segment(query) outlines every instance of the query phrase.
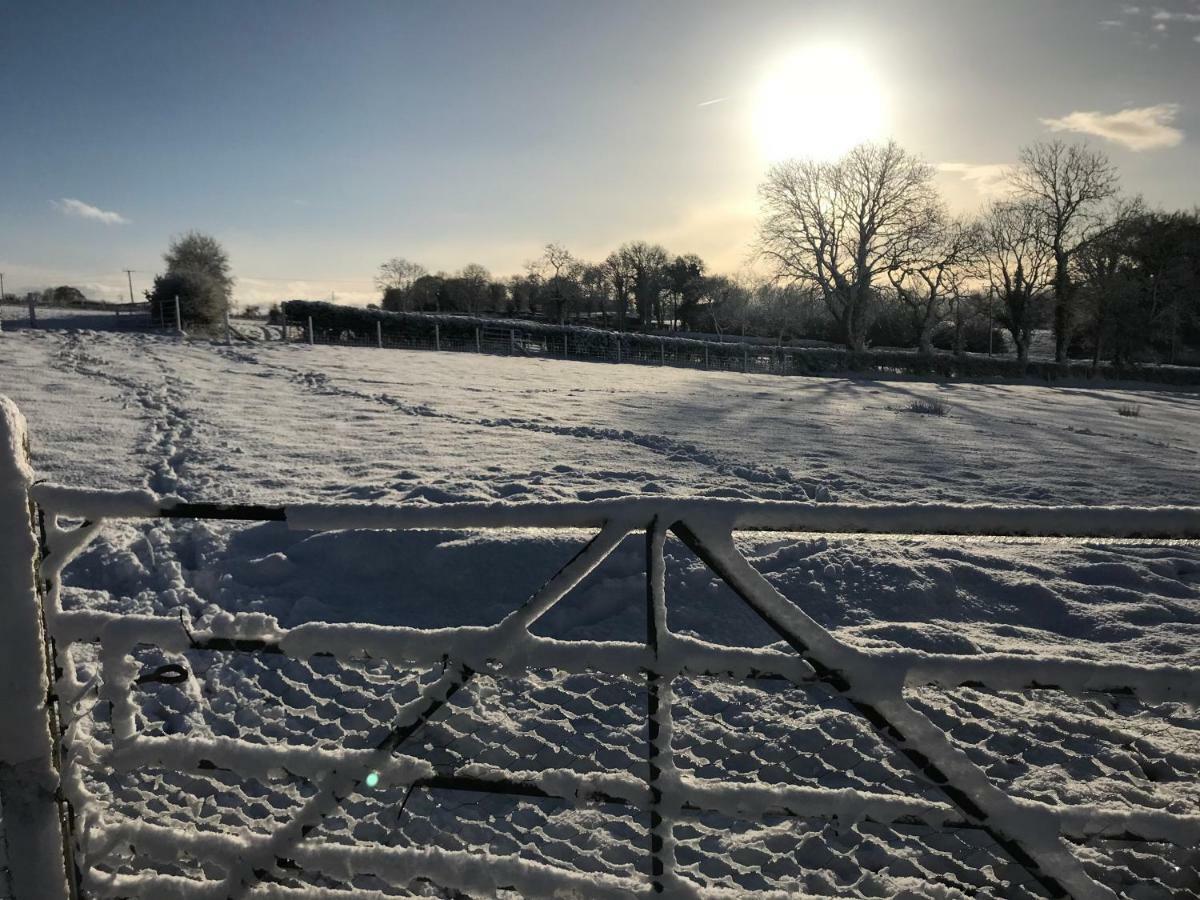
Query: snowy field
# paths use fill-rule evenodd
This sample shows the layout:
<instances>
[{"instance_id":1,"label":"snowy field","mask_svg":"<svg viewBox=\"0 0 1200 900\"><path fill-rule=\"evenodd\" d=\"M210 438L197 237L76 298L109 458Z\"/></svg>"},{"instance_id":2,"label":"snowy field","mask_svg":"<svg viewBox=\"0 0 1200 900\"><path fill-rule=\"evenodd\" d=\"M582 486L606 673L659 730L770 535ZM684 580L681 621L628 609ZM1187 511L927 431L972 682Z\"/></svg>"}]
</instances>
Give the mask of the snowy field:
<instances>
[{"instance_id":1,"label":"snowy field","mask_svg":"<svg viewBox=\"0 0 1200 900\"><path fill-rule=\"evenodd\" d=\"M309 500L441 504L472 500L593 500L627 495L806 500L988 502L1057 505L1200 505L1200 396L1171 390L744 376L649 367L271 344L218 345L150 335L49 327L0 336L0 388L27 416L38 477L84 487L142 488L187 499L281 503ZM1021 653L1144 664L1200 665L1200 549L1196 545L1004 540L878 539L777 535L739 538L739 548L778 590L850 646L960 654ZM66 608L153 613L204 625L229 612L269 614L284 628L315 620L429 627L497 623L570 558L587 535L526 532L293 532L279 524L113 523L64 573ZM1200 715L1182 703L920 688L911 699L1010 795L1044 803L1195 813L1200 799ZM1018 863L979 832L782 817L751 823L707 813L676 827L681 876L698 889L860 897L1027 897L1046 892ZM697 678L676 681L677 766L712 782L849 789L926 800L938 792L825 688ZM380 663L278 662L251 654L191 654L187 684L142 691L139 725L146 734L226 737L336 749L362 749L418 687L420 675ZM544 671L479 677L413 749L438 767L480 763L504 769L645 774L644 687L635 679ZM644 871L647 821L634 809L438 791L406 792L386 784L322 826L321 840L483 852L632 884ZM307 794L296 777L178 774L150 768L129 777L90 772L87 788L111 817L243 838L278 826ZM643 539L631 537L534 629L568 640L643 640L646 626ZM777 638L679 542L666 542L666 591L671 630L715 643L761 648ZM1200 854L1194 849L1094 839L1074 847L1088 874L1118 897L1200 897ZM314 879L289 869L266 878L276 886L356 887L390 896L463 896L405 876ZM220 875L149 838L137 861L115 854L106 871ZM946 416L909 412L914 400L942 401ZM103 707L91 714L100 740L106 727Z\"/></svg>"}]
</instances>

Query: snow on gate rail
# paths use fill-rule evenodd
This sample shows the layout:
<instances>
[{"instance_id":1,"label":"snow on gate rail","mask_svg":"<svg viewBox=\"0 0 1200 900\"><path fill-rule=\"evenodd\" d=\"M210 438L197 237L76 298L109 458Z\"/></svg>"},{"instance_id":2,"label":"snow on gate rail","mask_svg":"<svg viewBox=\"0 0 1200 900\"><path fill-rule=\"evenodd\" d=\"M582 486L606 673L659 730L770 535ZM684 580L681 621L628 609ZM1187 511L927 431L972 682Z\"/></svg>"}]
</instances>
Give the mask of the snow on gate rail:
<instances>
[{"instance_id":1,"label":"snow on gate rail","mask_svg":"<svg viewBox=\"0 0 1200 900\"><path fill-rule=\"evenodd\" d=\"M82 888L88 895L165 897L338 896L364 882L403 886L422 878L440 887L485 896L508 890L523 896L693 895L698 891L677 841L692 822L713 815L752 821L794 817L978 833L1007 865L998 886L1033 896L1117 897L1082 865L1072 843L1101 837L1193 847L1200 843L1200 816L1121 806L1059 806L1011 797L903 693L906 685L983 686L997 690L1134 693L1148 700L1200 703L1196 668L1111 664L994 654L968 657L903 650L865 651L841 642L775 589L737 550L732 532L757 530L1182 539L1200 538L1200 509L997 508L936 505L861 506L638 499L568 504L466 504L430 508L314 504L274 507L175 502L143 491L113 492L37 484L29 489L43 527L42 612L58 667L53 705L25 703L21 714L62 738L61 818L46 791L28 798L3 779L5 817L25 799L65 825L66 884L59 849L38 854L9 859L14 874L47 898ZM430 629L315 622L285 629L258 615L226 615L206 631L166 617L62 609L62 569L112 520L149 518L274 520L298 530L387 529L590 528L597 533L525 603L496 625ZM332 751L219 737L139 734L135 689L187 677L179 662L146 671L134 651L147 645L167 652L260 653L298 660L324 654L345 662L365 657L429 671L373 749ZM702 779L676 766L677 683L708 677L766 679L819 688L840 699L930 788L919 795ZM421 736L473 680L521 669L597 673L640 681L645 692L644 777L625 772L532 771L470 763L445 770L420 755ZM381 778L404 789L403 804L415 787L611 805L649 818L641 877L570 870L513 855L313 840L319 828ZM128 772L142 766L266 779L281 771L310 783L295 810L265 832L167 828L132 816L108 815L94 772ZM530 628L631 534L645 534L647 631L644 643L561 641L532 634ZM667 625L663 551L668 532L680 539L774 630L792 651L729 648L671 632ZM19 591L20 566L4 575L2 601L9 607L37 604L33 583ZM44 772L61 764L47 746L13 748L4 744L4 765L44 753ZM99 647L92 677L84 681L67 651L73 644ZM178 864L168 872L129 871L128 856ZM111 708L107 732L88 717L100 700ZM25 517L27 507L8 493L1 515ZM17 871L58 859L58 875ZM27 468L12 481L30 485Z\"/></svg>"}]
</instances>

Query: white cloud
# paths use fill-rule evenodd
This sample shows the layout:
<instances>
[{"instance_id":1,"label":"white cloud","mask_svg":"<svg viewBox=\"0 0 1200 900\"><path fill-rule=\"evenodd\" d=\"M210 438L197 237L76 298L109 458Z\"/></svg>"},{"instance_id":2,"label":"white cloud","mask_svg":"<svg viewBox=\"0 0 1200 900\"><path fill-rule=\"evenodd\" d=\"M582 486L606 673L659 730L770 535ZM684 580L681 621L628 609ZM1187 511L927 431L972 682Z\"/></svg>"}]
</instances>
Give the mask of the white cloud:
<instances>
[{"instance_id":1,"label":"white cloud","mask_svg":"<svg viewBox=\"0 0 1200 900\"><path fill-rule=\"evenodd\" d=\"M1195 23L1200 22L1200 13L1193 13L1175 12L1159 9L1153 14L1152 19L1158 22L1181 21Z\"/></svg>"},{"instance_id":2,"label":"white cloud","mask_svg":"<svg viewBox=\"0 0 1200 900\"><path fill-rule=\"evenodd\" d=\"M1172 124L1180 110L1177 104L1166 103L1152 106L1126 109L1113 113L1104 113L1096 111L1076 111L1060 118L1044 118L1039 121L1054 131L1068 131L1097 136L1114 142L1135 151L1173 147L1183 142L1184 133Z\"/></svg>"},{"instance_id":3,"label":"white cloud","mask_svg":"<svg viewBox=\"0 0 1200 900\"><path fill-rule=\"evenodd\" d=\"M52 206L68 216L100 222L107 225L122 224L128 224L129 220L114 211L107 211L74 198L63 198L59 200L50 201Z\"/></svg>"},{"instance_id":4,"label":"white cloud","mask_svg":"<svg viewBox=\"0 0 1200 900\"><path fill-rule=\"evenodd\" d=\"M986 197L997 196L1005 193L1007 189L1006 179L1012 167L1006 164L976 164L957 162L944 162L937 165L939 171L957 175L974 187L979 194Z\"/></svg>"}]
</instances>

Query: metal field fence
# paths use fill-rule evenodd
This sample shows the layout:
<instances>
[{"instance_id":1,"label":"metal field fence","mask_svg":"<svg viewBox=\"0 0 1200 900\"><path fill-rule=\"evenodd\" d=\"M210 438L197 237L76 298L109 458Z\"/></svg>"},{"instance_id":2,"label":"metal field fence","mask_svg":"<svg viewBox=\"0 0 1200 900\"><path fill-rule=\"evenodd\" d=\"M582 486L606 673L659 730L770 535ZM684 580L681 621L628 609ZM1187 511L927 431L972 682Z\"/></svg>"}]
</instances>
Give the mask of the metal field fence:
<instances>
[{"instance_id":1,"label":"metal field fence","mask_svg":"<svg viewBox=\"0 0 1200 900\"><path fill-rule=\"evenodd\" d=\"M547 329L534 323L509 322L468 324L450 323L431 317L426 320L408 320L404 328L385 330L381 322L365 328L324 327L308 319L289 319L282 325L282 341L376 348L478 353L518 357L665 366L717 371L783 375L809 373L811 363L796 350L757 343L707 341L569 327Z\"/></svg>"},{"instance_id":2,"label":"metal field fence","mask_svg":"<svg viewBox=\"0 0 1200 900\"><path fill-rule=\"evenodd\" d=\"M988 379L1033 377L1046 380L1103 378L1187 385L1200 384L1200 368L1162 365L1096 365L1089 361L1050 362L943 352L926 355L913 350L879 349L851 351L843 347L771 344L754 341L721 341L525 321L446 314L367 310L309 301L287 301L281 336L286 341L363 347L484 353L520 357L667 366L715 371L786 375L813 375L858 372L886 377L903 376Z\"/></svg>"},{"instance_id":3,"label":"metal field fence","mask_svg":"<svg viewBox=\"0 0 1200 900\"><path fill-rule=\"evenodd\" d=\"M148 303L125 304L111 304L95 302L74 304L67 306L49 306L38 303L0 304L0 331L48 328L52 329L71 328L141 332L176 331L174 322L165 323L152 314Z\"/></svg>"}]
</instances>

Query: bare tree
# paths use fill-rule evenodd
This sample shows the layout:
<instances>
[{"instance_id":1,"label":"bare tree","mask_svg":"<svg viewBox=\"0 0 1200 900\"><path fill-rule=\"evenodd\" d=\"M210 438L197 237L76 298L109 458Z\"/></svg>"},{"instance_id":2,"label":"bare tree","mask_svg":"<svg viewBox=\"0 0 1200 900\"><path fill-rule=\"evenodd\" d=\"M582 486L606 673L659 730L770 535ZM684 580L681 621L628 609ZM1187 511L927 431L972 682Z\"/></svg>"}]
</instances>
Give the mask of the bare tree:
<instances>
[{"instance_id":1,"label":"bare tree","mask_svg":"<svg viewBox=\"0 0 1200 900\"><path fill-rule=\"evenodd\" d=\"M895 260L888 270L888 277L896 291L897 300L911 313L918 332L918 346L921 353L928 355L933 353L933 330L949 313L949 304L960 295L964 283L970 278L980 253L981 233L978 225L959 219L950 218L943 209L938 209L930 221L926 232L913 248L913 252Z\"/></svg>"},{"instance_id":2,"label":"bare tree","mask_svg":"<svg viewBox=\"0 0 1200 900\"><path fill-rule=\"evenodd\" d=\"M1033 330L1040 324L1044 305L1053 284L1054 256L1049 239L1048 221L1036 205L1020 200L996 200L986 209L981 226L983 269L993 293L1001 302L997 318L1012 336L1021 363L1027 362Z\"/></svg>"},{"instance_id":3,"label":"bare tree","mask_svg":"<svg viewBox=\"0 0 1200 900\"><path fill-rule=\"evenodd\" d=\"M719 275L706 277L704 284L704 294L707 299L707 311L714 330L720 340L724 340L725 329L736 329L744 338L751 305L751 291L748 285L737 279Z\"/></svg>"},{"instance_id":4,"label":"bare tree","mask_svg":"<svg viewBox=\"0 0 1200 900\"><path fill-rule=\"evenodd\" d=\"M634 240L620 247L617 252L631 277L631 283L641 329L646 331L655 320L662 326L663 322L662 294L669 287L667 271L669 259L667 251L660 245Z\"/></svg>"},{"instance_id":5,"label":"bare tree","mask_svg":"<svg viewBox=\"0 0 1200 900\"><path fill-rule=\"evenodd\" d=\"M909 259L923 238L937 200L932 184L934 169L893 142L882 144L863 143L835 162L790 161L774 165L759 190L765 213L759 229L759 252L774 264L777 277L816 286L843 332L848 348L864 350L877 278L901 261Z\"/></svg>"},{"instance_id":6,"label":"bare tree","mask_svg":"<svg viewBox=\"0 0 1200 900\"><path fill-rule=\"evenodd\" d=\"M375 284L380 291L386 292L390 289L405 291L409 289L415 281L428 273L423 266L400 257L394 257L380 265L378 274L375 279Z\"/></svg>"},{"instance_id":7,"label":"bare tree","mask_svg":"<svg viewBox=\"0 0 1200 900\"><path fill-rule=\"evenodd\" d=\"M613 251L606 259L602 265L613 289L613 295L615 300L617 327L618 331L624 331L627 325L629 296L633 286L634 278L633 268L629 260L620 251Z\"/></svg>"},{"instance_id":8,"label":"bare tree","mask_svg":"<svg viewBox=\"0 0 1200 900\"><path fill-rule=\"evenodd\" d=\"M472 263L464 266L457 277L462 283L462 292L464 304L468 313L473 315L478 312L487 304L489 297L489 285L491 281L491 274L487 268L477 263Z\"/></svg>"},{"instance_id":9,"label":"bare tree","mask_svg":"<svg viewBox=\"0 0 1200 900\"><path fill-rule=\"evenodd\" d=\"M554 318L561 324L565 322L568 309L578 304L581 297L581 288L580 284L584 267L565 247L556 243L550 243L545 246L542 256L528 263L526 267L531 277L535 277L544 283L544 295L554 308Z\"/></svg>"},{"instance_id":10,"label":"bare tree","mask_svg":"<svg viewBox=\"0 0 1200 900\"><path fill-rule=\"evenodd\" d=\"M608 308L610 280L604 264L584 263L580 281L584 300L586 304L589 324L593 321L593 314L599 310L602 323L607 326L609 312Z\"/></svg>"},{"instance_id":11,"label":"bare tree","mask_svg":"<svg viewBox=\"0 0 1200 900\"><path fill-rule=\"evenodd\" d=\"M1101 210L1105 202L1116 195L1118 184L1117 172L1106 155L1083 144L1066 144L1060 141L1038 142L1021 150L1019 164L1010 177L1017 197L1032 205L1045 219L1044 235L1054 259L1054 324L1056 361L1065 361L1071 332L1075 286L1072 281L1070 268L1073 254L1101 224Z\"/></svg>"}]
</instances>

